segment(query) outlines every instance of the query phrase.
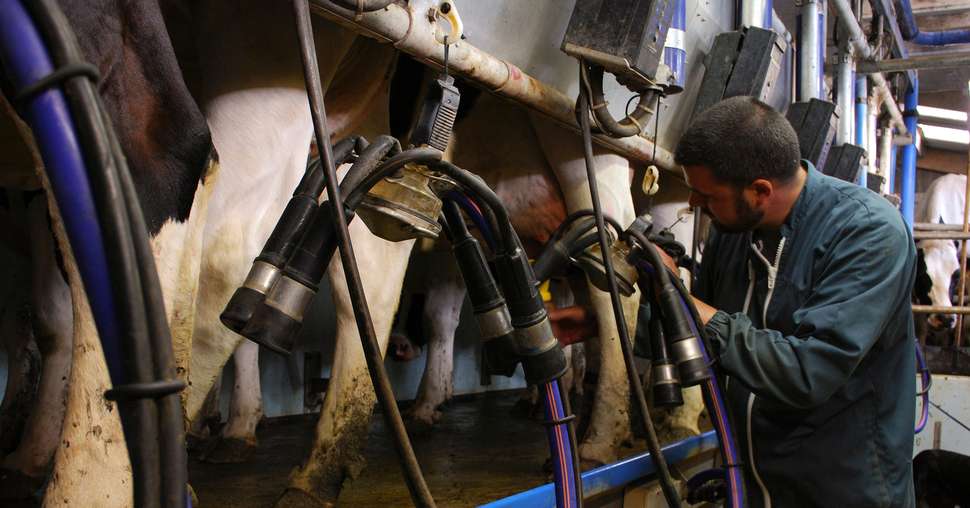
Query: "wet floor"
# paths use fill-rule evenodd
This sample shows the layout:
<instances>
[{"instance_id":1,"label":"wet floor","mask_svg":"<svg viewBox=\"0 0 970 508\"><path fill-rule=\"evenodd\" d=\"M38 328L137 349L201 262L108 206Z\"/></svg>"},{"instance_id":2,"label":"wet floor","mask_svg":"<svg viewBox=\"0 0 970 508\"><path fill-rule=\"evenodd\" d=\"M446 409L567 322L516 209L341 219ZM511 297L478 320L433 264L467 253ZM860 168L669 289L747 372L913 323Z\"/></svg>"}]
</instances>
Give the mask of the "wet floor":
<instances>
[{"instance_id":1,"label":"wet floor","mask_svg":"<svg viewBox=\"0 0 970 508\"><path fill-rule=\"evenodd\" d=\"M548 456L548 446L541 422L511 415L517 396L506 392L485 394L453 402L443 412L442 422L429 434L412 436L412 442L430 488L439 506L474 506L537 486L548 481L542 467ZM300 463L311 445L316 414L265 420L257 431L260 446L246 464L206 464L190 458L190 480L197 493L202 508L217 507L261 508L271 506L285 487L290 470ZM367 463L357 479L346 483L339 501L339 506L411 506L391 441L385 432L382 417L375 413L364 453Z\"/></svg>"}]
</instances>

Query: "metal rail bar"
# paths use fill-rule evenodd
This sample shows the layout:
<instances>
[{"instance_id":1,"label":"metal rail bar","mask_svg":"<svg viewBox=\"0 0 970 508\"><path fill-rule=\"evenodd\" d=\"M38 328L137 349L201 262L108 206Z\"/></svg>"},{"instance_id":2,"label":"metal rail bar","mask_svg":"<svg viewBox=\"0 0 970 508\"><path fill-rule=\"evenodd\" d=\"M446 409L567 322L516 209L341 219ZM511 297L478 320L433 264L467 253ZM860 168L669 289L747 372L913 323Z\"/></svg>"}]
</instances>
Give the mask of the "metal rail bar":
<instances>
[{"instance_id":1,"label":"metal rail bar","mask_svg":"<svg viewBox=\"0 0 970 508\"><path fill-rule=\"evenodd\" d=\"M449 71L474 83L484 89L542 114L579 133L575 110L575 101L559 90L525 73L513 64L496 57L465 41L450 46ZM441 44L435 40L434 28L425 12L411 11L420 8L410 3L407 7L393 3L383 10L358 14L355 10L343 8L329 0L310 0L312 11L357 33L387 43L434 68L443 68ZM631 159L654 164L660 168L672 171L676 170L672 153L661 147L656 147L656 161L653 156L655 148L653 142L642 135L619 139L598 135L593 138L598 144Z\"/></svg>"},{"instance_id":2,"label":"metal rail bar","mask_svg":"<svg viewBox=\"0 0 970 508\"><path fill-rule=\"evenodd\" d=\"M649 453L644 453L582 473L585 498L590 498L624 486L634 481L655 476L655 465ZM665 447L662 452L670 464L674 464L708 451L714 450L717 445L717 438L714 431L709 431L698 436L694 436ZM544 506L555 506L553 484L547 484L483 505L482 508L510 508Z\"/></svg>"},{"instance_id":3,"label":"metal rail bar","mask_svg":"<svg viewBox=\"0 0 970 508\"><path fill-rule=\"evenodd\" d=\"M967 241L961 242L960 257L961 263L960 267L959 292L958 302L960 307L964 307L965 299L966 284L967 256L968 254ZM970 234L970 202L967 198L970 194L970 160L969 158L966 173L966 184L964 198L964 209L962 229L964 235ZM955 344L957 349L961 347L963 335L963 316L962 314L957 317ZM970 115L970 101L965 105ZM970 147L968 147L968 156L970 156ZM970 89L970 82L968 82L968 89Z\"/></svg>"},{"instance_id":4,"label":"metal rail bar","mask_svg":"<svg viewBox=\"0 0 970 508\"><path fill-rule=\"evenodd\" d=\"M858 61L857 68L857 73L896 72L908 70L950 68L964 67L970 64L970 50L956 50L933 53L913 54L907 58L876 61Z\"/></svg>"},{"instance_id":5,"label":"metal rail bar","mask_svg":"<svg viewBox=\"0 0 970 508\"><path fill-rule=\"evenodd\" d=\"M918 230L913 233L914 240L963 240L970 239L970 232L964 230L950 231L934 231Z\"/></svg>"},{"instance_id":6,"label":"metal rail bar","mask_svg":"<svg viewBox=\"0 0 970 508\"><path fill-rule=\"evenodd\" d=\"M925 305L912 305L912 312L915 314L952 314L963 315L970 314L970 306L947 306Z\"/></svg>"},{"instance_id":7,"label":"metal rail bar","mask_svg":"<svg viewBox=\"0 0 970 508\"><path fill-rule=\"evenodd\" d=\"M927 223L916 223L912 226L914 230L929 231L962 231L962 226L958 224L949 224Z\"/></svg>"}]
</instances>

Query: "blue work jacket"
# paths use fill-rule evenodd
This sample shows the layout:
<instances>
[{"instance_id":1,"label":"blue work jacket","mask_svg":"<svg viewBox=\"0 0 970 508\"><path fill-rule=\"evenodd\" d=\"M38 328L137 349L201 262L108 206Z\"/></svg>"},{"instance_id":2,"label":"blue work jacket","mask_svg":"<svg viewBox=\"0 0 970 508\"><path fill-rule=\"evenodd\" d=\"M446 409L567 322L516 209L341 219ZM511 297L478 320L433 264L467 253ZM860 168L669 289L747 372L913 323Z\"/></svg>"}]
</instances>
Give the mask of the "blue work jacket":
<instances>
[{"instance_id":1,"label":"blue work jacket","mask_svg":"<svg viewBox=\"0 0 970 508\"><path fill-rule=\"evenodd\" d=\"M704 251L696 296L719 310L706 326L717 362L723 374L727 402L742 454L750 506L799 507L915 507L911 462L914 435L915 395L914 325L909 301L915 275L915 249L911 234L898 212L883 198L863 188L819 173L808 161L803 161L809 176L781 232L776 259L755 250L752 233L713 233Z\"/></svg>"}]
</instances>

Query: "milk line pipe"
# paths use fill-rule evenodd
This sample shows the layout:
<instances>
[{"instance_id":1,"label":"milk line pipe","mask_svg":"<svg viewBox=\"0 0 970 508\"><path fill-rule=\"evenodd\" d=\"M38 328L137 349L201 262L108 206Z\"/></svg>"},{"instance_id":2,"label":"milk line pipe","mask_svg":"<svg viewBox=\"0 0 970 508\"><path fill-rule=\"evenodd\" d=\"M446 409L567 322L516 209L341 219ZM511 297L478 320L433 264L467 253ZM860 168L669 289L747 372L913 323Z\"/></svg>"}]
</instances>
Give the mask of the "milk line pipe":
<instances>
[{"instance_id":1,"label":"milk line pipe","mask_svg":"<svg viewBox=\"0 0 970 508\"><path fill-rule=\"evenodd\" d=\"M926 32L920 31L915 20L910 0L896 0L899 23L902 34L904 39L918 44L936 46L942 45L966 43L970 42L970 30L964 28L933 32Z\"/></svg>"},{"instance_id":2,"label":"milk line pipe","mask_svg":"<svg viewBox=\"0 0 970 508\"><path fill-rule=\"evenodd\" d=\"M543 115L576 132L580 130L574 111L575 101L559 90L524 72L516 66L482 50L465 40L451 46L449 61L449 73L462 77L484 89ZM319 14L355 32L393 46L432 68L441 69L443 65L440 43L436 41L432 30L419 29L427 20L424 12L412 12L410 6L391 3L383 10L357 15L354 9L347 9L329 0L311 0L314 13ZM596 134L593 139L601 146L632 159L657 165L661 169L677 171L672 153L662 147L655 147L653 142L642 135L619 139Z\"/></svg>"}]
</instances>

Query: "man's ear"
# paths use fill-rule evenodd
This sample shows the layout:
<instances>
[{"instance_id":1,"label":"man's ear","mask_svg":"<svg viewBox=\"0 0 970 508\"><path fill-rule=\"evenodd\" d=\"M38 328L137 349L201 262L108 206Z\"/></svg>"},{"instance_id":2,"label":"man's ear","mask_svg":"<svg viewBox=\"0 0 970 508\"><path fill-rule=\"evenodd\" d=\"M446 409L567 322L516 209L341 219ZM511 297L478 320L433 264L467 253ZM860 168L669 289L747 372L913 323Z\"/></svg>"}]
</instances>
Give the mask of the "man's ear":
<instances>
[{"instance_id":1,"label":"man's ear","mask_svg":"<svg viewBox=\"0 0 970 508\"><path fill-rule=\"evenodd\" d=\"M770 180L764 179L756 179L747 186L755 195L755 199L764 199L769 197L773 194L774 186Z\"/></svg>"}]
</instances>

